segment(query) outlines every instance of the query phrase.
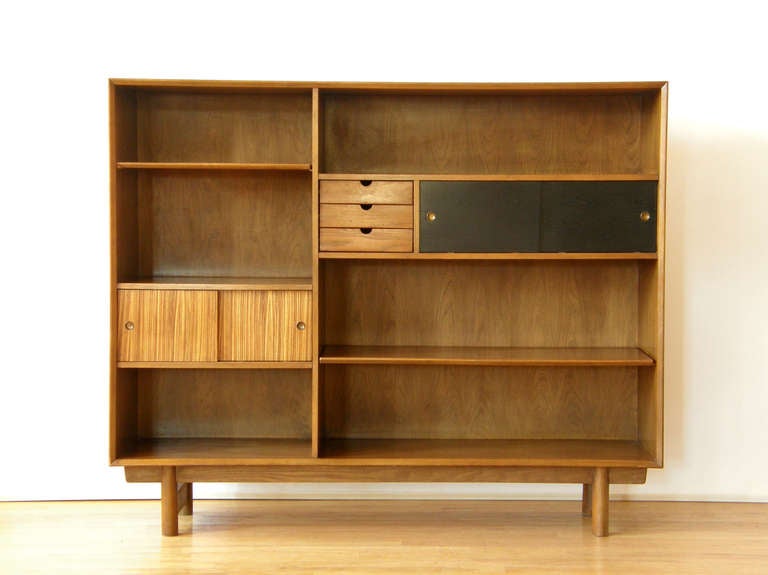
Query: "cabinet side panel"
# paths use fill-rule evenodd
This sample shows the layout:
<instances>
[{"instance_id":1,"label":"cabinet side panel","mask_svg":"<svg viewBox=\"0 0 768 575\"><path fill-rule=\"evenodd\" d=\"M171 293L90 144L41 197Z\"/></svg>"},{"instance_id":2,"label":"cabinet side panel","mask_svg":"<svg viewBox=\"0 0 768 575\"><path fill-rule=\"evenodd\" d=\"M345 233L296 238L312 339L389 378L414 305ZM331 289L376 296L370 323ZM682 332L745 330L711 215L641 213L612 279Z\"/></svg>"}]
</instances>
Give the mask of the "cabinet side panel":
<instances>
[{"instance_id":1,"label":"cabinet side panel","mask_svg":"<svg viewBox=\"0 0 768 575\"><path fill-rule=\"evenodd\" d=\"M324 263L326 288L323 293L325 316L325 345L530 346L554 347L633 347L637 345L637 263L632 261L587 262L461 262L334 261Z\"/></svg>"},{"instance_id":2,"label":"cabinet side panel","mask_svg":"<svg viewBox=\"0 0 768 575\"><path fill-rule=\"evenodd\" d=\"M637 440L637 369L630 368L544 368L369 366L325 366L326 437L337 438L529 439L600 439Z\"/></svg>"},{"instance_id":3,"label":"cabinet side panel","mask_svg":"<svg viewBox=\"0 0 768 575\"><path fill-rule=\"evenodd\" d=\"M653 98L648 99L648 116L651 121L646 137L649 152L655 152L654 158L659 172L658 189L657 228L658 256L656 262L647 262L640 266L639 297L639 345L656 359L655 369L641 370L639 382L639 437L645 449L654 456L657 465L663 466L664 438L664 345L666 234L666 185L667 151L667 104L668 90L665 84Z\"/></svg>"},{"instance_id":4,"label":"cabinet side panel","mask_svg":"<svg viewBox=\"0 0 768 575\"><path fill-rule=\"evenodd\" d=\"M146 371L146 377L139 389L139 435L144 438L297 438L308 439L310 435L311 393L311 376L309 370L188 370L159 369Z\"/></svg>"}]
</instances>

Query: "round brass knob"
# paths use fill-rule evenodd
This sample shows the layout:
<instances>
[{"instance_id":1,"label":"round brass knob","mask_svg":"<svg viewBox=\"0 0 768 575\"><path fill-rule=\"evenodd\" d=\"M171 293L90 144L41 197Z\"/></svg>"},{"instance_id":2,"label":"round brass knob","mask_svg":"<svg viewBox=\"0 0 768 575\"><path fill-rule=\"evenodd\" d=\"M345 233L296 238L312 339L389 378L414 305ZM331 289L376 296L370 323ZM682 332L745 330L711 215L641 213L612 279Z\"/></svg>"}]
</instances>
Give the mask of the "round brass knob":
<instances>
[{"instance_id":1,"label":"round brass knob","mask_svg":"<svg viewBox=\"0 0 768 575\"><path fill-rule=\"evenodd\" d=\"M129 321L125 323L125 329L130 331L133 330L134 330L134 323L130 321Z\"/></svg>"},{"instance_id":2,"label":"round brass knob","mask_svg":"<svg viewBox=\"0 0 768 575\"><path fill-rule=\"evenodd\" d=\"M651 217L650 213L647 211L642 211L640 214L640 220L644 223L650 221Z\"/></svg>"},{"instance_id":3,"label":"round brass knob","mask_svg":"<svg viewBox=\"0 0 768 575\"><path fill-rule=\"evenodd\" d=\"M299 331L303 331L306 329L306 325L305 322L301 321L299 321L298 323L297 321L296 327Z\"/></svg>"},{"instance_id":4,"label":"round brass knob","mask_svg":"<svg viewBox=\"0 0 768 575\"><path fill-rule=\"evenodd\" d=\"M427 221L433 222L437 219L437 215L433 212L427 212L426 217Z\"/></svg>"}]
</instances>

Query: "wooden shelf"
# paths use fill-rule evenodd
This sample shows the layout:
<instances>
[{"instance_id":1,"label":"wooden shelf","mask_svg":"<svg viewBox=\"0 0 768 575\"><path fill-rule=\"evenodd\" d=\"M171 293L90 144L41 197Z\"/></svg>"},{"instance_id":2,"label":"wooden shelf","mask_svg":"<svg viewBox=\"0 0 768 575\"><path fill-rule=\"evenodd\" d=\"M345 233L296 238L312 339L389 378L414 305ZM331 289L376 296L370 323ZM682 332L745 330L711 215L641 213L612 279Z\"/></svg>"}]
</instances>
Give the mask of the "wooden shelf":
<instances>
[{"instance_id":1,"label":"wooden shelf","mask_svg":"<svg viewBox=\"0 0 768 575\"><path fill-rule=\"evenodd\" d=\"M420 365L517 366L631 366L646 367L655 365L654 360L638 348L555 348L477 347L400 346L326 346L321 350L320 364Z\"/></svg>"},{"instance_id":2,"label":"wooden shelf","mask_svg":"<svg viewBox=\"0 0 768 575\"><path fill-rule=\"evenodd\" d=\"M127 369L305 369L309 370L312 369L312 362L284 361L224 361L202 362L175 361L163 362L126 361L117 361L117 367Z\"/></svg>"},{"instance_id":3,"label":"wooden shelf","mask_svg":"<svg viewBox=\"0 0 768 575\"><path fill-rule=\"evenodd\" d=\"M623 440L515 440L443 439L336 439L323 442L322 461L350 465L394 465L417 466L470 465L582 467L586 466L647 467L655 467L656 463L639 442Z\"/></svg>"},{"instance_id":4,"label":"wooden shelf","mask_svg":"<svg viewBox=\"0 0 768 575\"><path fill-rule=\"evenodd\" d=\"M579 173L565 174L559 173L545 174L541 173L531 174L479 174L475 173L469 174L393 174L359 173L352 174L342 173L320 173L319 180L406 180L447 181L658 181L658 173L617 173L613 174L597 173Z\"/></svg>"},{"instance_id":5,"label":"wooden shelf","mask_svg":"<svg viewBox=\"0 0 768 575\"><path fill-rule=\"evenodd\" d=\"M557 253L531 252L501 253L397 253L375 252L319 252L319 258L328 260L337 259L343 260L358 259L385 259L408 260L511 260L526 261L546 260L550 261L567 260L654 260L658 259L657 253L645 252L586 253L582 252Z\"/></svg>"},{"instance_id":6,"label":"wooden shelf","mask_svg":"<svg viewBox=\"0 0 768 575\"><path fill-rule=\"evenodd\" d=\"M118 289L149 290L216 290L220 291L243 290L252 291L267 290L289 290L312 291L312 278L303 278L290 277L282 278L268 277L155 277L150 278L142 278L117 284Z\"/></svg>"},{"instance_id":7,"label":"wooden shelf","mask_svg":"<svg viewBox=\"0 0 768 575\"><path fill-rule=\"evenodd\" d=\"M112 463L119 465L215 465L220 464L287 465L300 463L312 459L310 439L262 439L174 438L172 439L144 439L136 441L125 455L121 455Z\"/></svg>"},{"instance_id":8,"label":"wooden shelf","mask_svg":"<svg viewBox=\"0 0 768 575\"><path fill-rule=\"evenodd\" d=\"M334 439L324 441L321 458L311 457L311 442L307 439L245 439L175 438L171 439L144 439L135 442L127 452L116 459L112 464L128 466L193 465L270 465L375 466L533 466L578 467L611 466L628 468L635 467L656 467L656 463L638 442L625 440L522 440L448 439Z\"/></svg>"},{"instance_id":9,"label":"wooden shelf","mask_svg":"<svg viewBox=\"0 0 768 575\"><path fill-rule=\"evenodd\" d=\"M134 162L117 162L117 169L124 169L161 170L223 170L246 171L268 171L272 172L277 171L311 172L311 164L307 163L248 163L226 162Z\"/></svg>"}]
</instances>

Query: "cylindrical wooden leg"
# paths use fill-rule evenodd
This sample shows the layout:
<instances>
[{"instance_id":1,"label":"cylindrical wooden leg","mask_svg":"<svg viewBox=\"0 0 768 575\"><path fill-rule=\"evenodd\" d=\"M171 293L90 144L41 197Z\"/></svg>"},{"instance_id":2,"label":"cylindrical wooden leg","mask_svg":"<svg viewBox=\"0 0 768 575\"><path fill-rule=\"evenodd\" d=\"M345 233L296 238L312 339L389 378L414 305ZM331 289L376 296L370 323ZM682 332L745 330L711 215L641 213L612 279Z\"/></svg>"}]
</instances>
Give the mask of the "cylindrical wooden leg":
<instances>
[{"instance_id":1,"label":"cylindrical wooden leg","mask_svg":"<svg viewBox=\"0 0 768 575\"><path fill-rule=\"evenodd\" d=\"M582 514L585 518L591 516L592 512L592 484L585 483L583 484L582 501Z\"/></svg>"},{"instance_id":2,"label":"cylindrical wooden leg","mask_svg":"<svg viewBox=\"0 0 768 575\"><path fill-rule=\"evenodd\" d=\"M594 476L592 488L592 531L594 535L600 537L607 536L609 531L609 493L608 468L596 468L594 472Z\"/></svg>"},{"instance_id":3,"label":"cylindrical wooden leg","mask_svg":"<svg viewBox=\"0 0 768 575\"><path fill-rule=\"evenodd\" d=\"M179 491L180 496L179 501L180 509L179 514L183 516L191 516L193 513L193 483L183 483Z\"/></svg>"},{"instance_id":4,"label":"cylindrical wooden leg","mask_svg":"<svg viewBox=\"0 0 768 575\"><path fill-rule=\"evenodd\" d=\"M172 466L162 466L161 487L161 511L162 533L165 536L174 536L178 535L178 506L176 475L176 468Z\"/></svg>"}]
</instances>

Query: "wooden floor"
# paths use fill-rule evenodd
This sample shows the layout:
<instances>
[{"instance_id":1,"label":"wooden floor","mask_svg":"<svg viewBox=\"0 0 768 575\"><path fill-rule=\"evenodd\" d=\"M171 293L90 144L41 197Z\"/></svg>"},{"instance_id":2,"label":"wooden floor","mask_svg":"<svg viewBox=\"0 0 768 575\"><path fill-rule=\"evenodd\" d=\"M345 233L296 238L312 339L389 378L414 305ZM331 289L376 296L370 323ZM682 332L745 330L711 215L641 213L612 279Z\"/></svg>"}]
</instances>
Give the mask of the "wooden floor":
<instances>
[{"instance_id":1,"label":"wooden floor","mask_svg":"<svg viewBox=\"0 0 768 575\"><path fill-rule=\"evenodd\" d=\"M580 516L580 502L447 501L196 501L194 518L180 517L180 537L161 537L159 502L0 503L0 574L29 573L122 573L216 573L227 574L386 573L391 575L413 573L669 573L768 574L768 504L672 503L612 502L610 538L593 538L588 520Z\"/></svg>"}]
</instances>

